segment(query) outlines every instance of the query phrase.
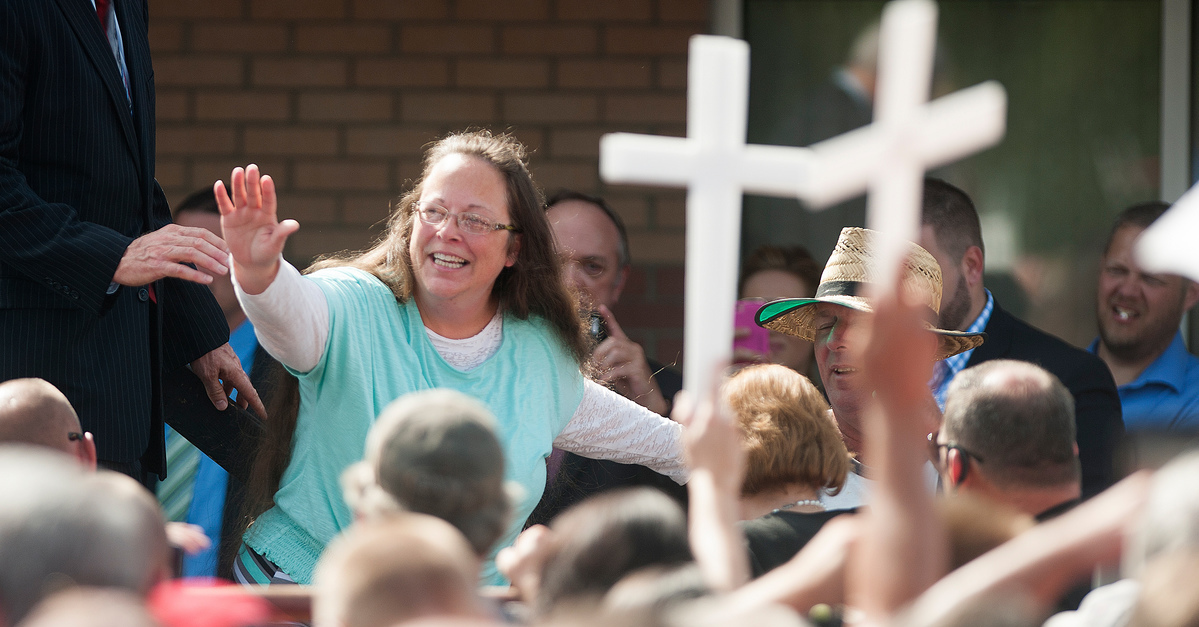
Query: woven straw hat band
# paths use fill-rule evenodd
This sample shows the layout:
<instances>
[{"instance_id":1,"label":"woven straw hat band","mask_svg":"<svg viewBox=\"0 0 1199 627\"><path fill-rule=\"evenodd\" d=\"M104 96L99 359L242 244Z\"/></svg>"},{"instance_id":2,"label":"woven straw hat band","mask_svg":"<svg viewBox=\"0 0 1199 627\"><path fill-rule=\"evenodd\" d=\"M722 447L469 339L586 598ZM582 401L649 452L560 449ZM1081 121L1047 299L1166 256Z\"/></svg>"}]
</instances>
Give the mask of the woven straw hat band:
<instances>
[{"instance_id":1,"label":"woven straw hat band","mask_svg":"<svg viewBox=\"0 0 1199 627\"><path fill-rule=\"evenodd\" d=\"M842 229L839 239L822 274L816 297L837 295L862 296L867 285L877 282L869 262L874 256L874 248L877 232L857 227L847 227ZM904 292L908 298L927 306L935 313L939 313L942 294L942 277L940 268L934 257L927 250L910 242L910 253L904 263L902 284Z\"/></svg>"}]
</instances>

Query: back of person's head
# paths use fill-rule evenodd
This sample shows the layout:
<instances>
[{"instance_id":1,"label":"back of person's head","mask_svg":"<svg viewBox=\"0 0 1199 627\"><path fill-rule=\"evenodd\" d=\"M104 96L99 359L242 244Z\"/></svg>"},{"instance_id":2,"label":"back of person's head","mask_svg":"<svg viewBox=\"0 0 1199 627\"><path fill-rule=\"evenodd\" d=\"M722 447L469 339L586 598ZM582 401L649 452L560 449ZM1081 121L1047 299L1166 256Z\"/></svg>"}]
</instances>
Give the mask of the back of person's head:
<instances>
[{"instance_id":1,"label":"back of person's head","mask_svg":"<svg viewBox=\"0 0 1199 627\"><path fill-rule=\"evenodd\" d=\"M657 613L663 612L688 601L709 595L711 591L704 580L702 572L694 562L680 565L646 567L630 573L617 582L604 597L603 606L606 610L630 611L647 610Z\"/></svg>"},{"instance_id":2,"label":"back of person's head","mask_svg":"<svg viewBox=\"0 0 1199 627\"><path fill-rule=\"evenodd\" d=\"M73 588L57 593L41 602L17 627L160 627L140 597L127 591L108 588Z\"/></svg>"},{"instance_id":3,"label":"back of person's head","mask_svg":"<svg viewBox=\"0 0 1199 627\"><path fill-rule=\"evenodd\" d=\"M544 567L536 605L539 613L548 614L561 607L576 604L599 603L605 593L624 576L639 569L655 565L672 566L692 561L685 514L676 502L661 492L650 488L634 488L606 492L588 499L568 509L550 524L558 543Z\"/></svg>"},{"instance_id":4,"label":"back of person's head","mask_svg":"<svg viewBox=\"0 0 1199 627\"><path fill-rule=\"evenodd\" d=\"M1080 469L1075 446L1074 400L1068 389L1054 375L1034 364L1011 360L993 360L965 369L954 378L948 389L941 432L944 440L969 453L990 482L1001 488L1032 488L1060 486L1080 481Z\"/></svg>"},{"instance_id":5,"label":"back of person's head","mask_svg":"<svg viewBox=\"0 0 1199 627\"><path fill-rule=\"evenodd\" d=\"M360 521L330 544L318 563L314 577L313 627L386 627L421 617L440 616L478 616L480 612L474 590L478 579L478 559L462 535L446 522L427 515L399 513L378 520Z\"/></svg>"},{"instance_id":6,"label":"back of person's head","mask_svg":"<svg viewBox=\"0 0 1199 627\"><path fill-rule=\"evenodd\" d=\"M979 216L971 199L963 190L943 180L927 176L924 181L922 215L922 225L932 227L936 237L936 241L940 248L954 260L960 260L970 246L976 246L985 251L981 231Z\"/></svg>"},{"instance_id":7,"label":"back of person's head","mask_svg":"<svg viewBox=\"0 0 1199 627\"><path fill-rule=\"evenodd\" d=\"M192 212L211 214L219 216L220 212L214 193L211 187L207 187L198 190L190 194L182 201L174 206L173 212L176 217L182 213L191 211ZM232 199L232 193L231 188L225 190Z\"/></svg>"},{"instance_id":8,"label":"back of person's head","mask_svg":"<svg viewBox=\"0 0 1199 627\"><path fill-rule=\"evenodd\" d=\"M1150 562L1162 555L1199 550L1199 480L1199 451L1190 451L1179 456L1162 467L1154 476L1143 514L1125 544L1122 568L1126 577L1139 577Z\"/></svg>"},{"instance_id":9,"label":"back of person's head","mask_svg":"<svg viewBox=\"0 0 1199 627\"><path fill-rule=\"evenodd\" d=\"M48 594L74 585L120 588L142 596L165 574L167 566L168 550L162 518L153 497L135 480L113 473L87 474L67 456L41 448L3 445L0 449L0 604L12 625Z\"/></svg>"},{"instance_id":10,"label":"back of person's head","mask_svg":"<svg viewBox=\"0 0 1199 627\"><path fill-rule=\"evenodd\" d=\"M74 455L76 450L75 442L84 437L78 416L65 395L51 384L41 379L33 378L7 380L0 384L0 443L13 444L25 444L43 447Z\"/></svg>"},{"instance_id":11,"label":"back of person's head","mask_svg":"<svg viewBox=\"0 0 1199 627\"><path fill-rule=\"evenodd\" d=\"M1147 228L1169 209L1170 204L1160 201L1151 201L1130 206L1118 214L1109 232L1103 249L1105 253L1110 250L1111 245L1117 233L1123 228L1130 227L1142 230Z\"/></svg>"},{"instance_id":12,"label":"back of person's head","mask_svg":"<svg viewBox=\"0 0 1199 627\"><path fill-rule=\"evenodd\" d=\"M819 391L806 377L784 366L766 364L747 367L731 377L723 387L723 394L739 425L747 453L747 464L742 493L747 496L782 488L790 484L801 484L817 489L839 491L846 479L850 465L849 456L827 404Z\"/></svg>"},{"instance_id":13,"label":"back of person's head","mask_svg":"<svg viewBox=\"0 0 1199 627\"><path fill-rule=\"evenodd\" d=\"M756 274L769 270L787 272L798 278L809 292L809 296L814 293L819 283L823 267L815 260L807 249L801 246L781 247L770 245L763 245L753 251L743 264L738 284L738 294L743 295L747 281Z\"/></svg>"},{"instance_id":14,"label":"back of person's head","mask_svg":"<svg viewBox=\"0 0 1199 627\"><path fill-rule=\"evenodd\" d=\"M479 555L486 555L507 527L510 511L510 499L505 489L503 451L494 431L495 419L482 403L456 391L440 389L407 394L385 408L368 434L365 459L346 470L343 477L346 499L357 515L366 518L403 510L432 515L447 521L461 531Z\"/></svg>"}]
</instances>

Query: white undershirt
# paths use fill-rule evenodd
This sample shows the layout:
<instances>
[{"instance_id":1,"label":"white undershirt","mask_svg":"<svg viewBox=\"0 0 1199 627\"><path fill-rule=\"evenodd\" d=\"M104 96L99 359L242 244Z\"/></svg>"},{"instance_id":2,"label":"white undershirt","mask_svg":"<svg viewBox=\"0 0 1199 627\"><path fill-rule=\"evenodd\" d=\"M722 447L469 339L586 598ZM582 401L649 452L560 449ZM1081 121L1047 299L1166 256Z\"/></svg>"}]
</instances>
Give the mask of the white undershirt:
<instances>
[{"instance_id":1,"label":"white undershirt","mask_svg":"<svg viewBox=\"0 0 1199 627\"><path fill-rule=\"evenodd\" d=\"M585 380L583 397L570 421L554 441L554 446L583 456L646 466L681 483L686 482L689 473L683 462L681 426L590 380ZM232 259L229 265L238 300L253 325L260 344L276 359L298 372L308 372L320 362L329 332L328 304L323 292L315 282L305 279L294 266L280 258L280 267L275 279L262 294L250 295L242 290L232 270ZM477 335L463 339L445 338L426 328L426 333L435 349L453 368L466 372L477 367L497 352L502 342L502 316L499 311Z\"/></svg>"}]
</instances>

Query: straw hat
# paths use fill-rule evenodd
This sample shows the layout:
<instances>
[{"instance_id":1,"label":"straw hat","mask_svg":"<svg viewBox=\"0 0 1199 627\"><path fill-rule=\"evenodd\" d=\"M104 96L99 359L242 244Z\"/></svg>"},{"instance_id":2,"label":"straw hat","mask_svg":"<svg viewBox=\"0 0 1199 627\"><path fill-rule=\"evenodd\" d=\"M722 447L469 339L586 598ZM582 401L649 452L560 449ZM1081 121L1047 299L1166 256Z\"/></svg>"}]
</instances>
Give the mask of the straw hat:
<instances>
[{"instance_id":1,"label":"straw hat","mask_svg":"<svg viewBox=\"0 0 1199 627\"><path fill-rule=\"evenodd\" d=\"M755 322L765 328L814 341L817 333L813 325L816 303L832 303L865 312L873 312L872 303L859 293L865 291L865 286L873 282L869 260L873 257L872 243L876 235L875 231L854 227L844 228L823 272L814 299L781 299L766 304L756 313ZM911 243L911 253L904 264L902 285L906 294L927 306L934 315L938 314L942 295L942 279L940 267L933 256L920 246ZM936 328L929 324L929 330L938 335L939 343L936 359L942 359L974 348L982 344L985 338L985 333L967 333Z\"/></svg>"}]
</instances>

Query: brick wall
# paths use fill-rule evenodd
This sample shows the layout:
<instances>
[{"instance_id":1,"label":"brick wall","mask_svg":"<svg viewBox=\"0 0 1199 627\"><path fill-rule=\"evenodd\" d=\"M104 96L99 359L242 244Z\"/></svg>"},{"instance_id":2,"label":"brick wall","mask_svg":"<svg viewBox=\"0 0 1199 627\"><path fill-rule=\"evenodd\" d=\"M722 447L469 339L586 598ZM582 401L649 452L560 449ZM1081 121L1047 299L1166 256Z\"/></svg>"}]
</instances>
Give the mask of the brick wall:
<instances>
[{"instance_id":1,"label":"brick wall","mask_svg":"<svg viewBox=\"0 0 1199 627\"><path fill-rule=\"evenodd\" d=\"M422 146L447 131L478 125L512 132L531 148L534 177L548 193L564 186L606 196L628 224L636 268L616 313L628 333L660 360L674 362L682 343L683 192L602 186L597 175L598 138L605 132L624 131L674 135L685 134L686 44L691 34L708 32L707 0L201 0L150 0L151 36L157 87L158 179L172 202L227 175L234 166L254 162L277 179L282 215L300 220L302 227L289 244L288 257L301 266L320 253L364 247L378 232L389 205L417 177Z\"/></svg>"}]
</instances>

